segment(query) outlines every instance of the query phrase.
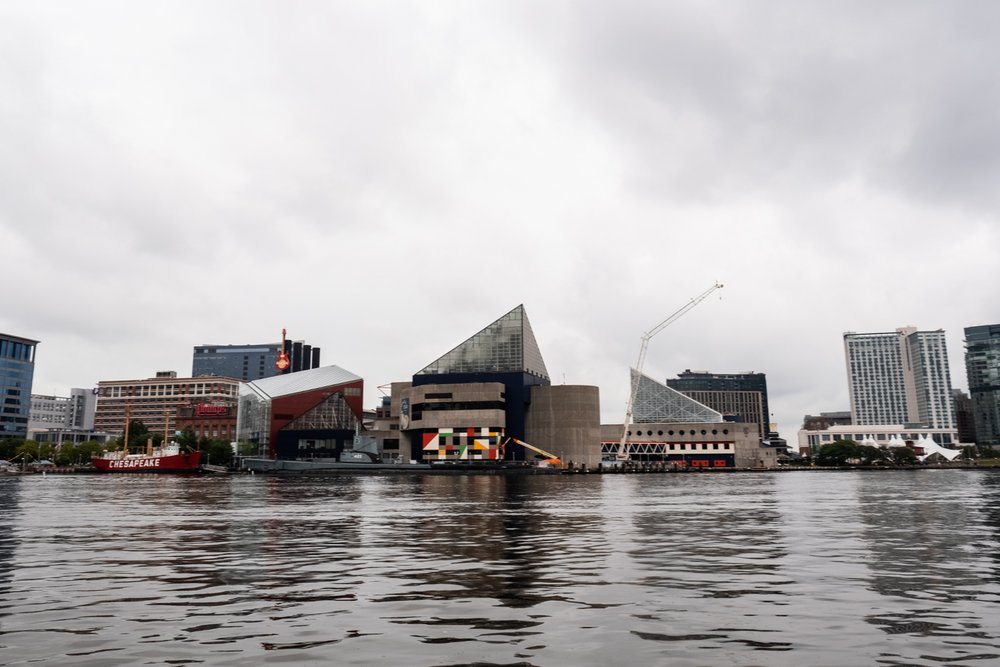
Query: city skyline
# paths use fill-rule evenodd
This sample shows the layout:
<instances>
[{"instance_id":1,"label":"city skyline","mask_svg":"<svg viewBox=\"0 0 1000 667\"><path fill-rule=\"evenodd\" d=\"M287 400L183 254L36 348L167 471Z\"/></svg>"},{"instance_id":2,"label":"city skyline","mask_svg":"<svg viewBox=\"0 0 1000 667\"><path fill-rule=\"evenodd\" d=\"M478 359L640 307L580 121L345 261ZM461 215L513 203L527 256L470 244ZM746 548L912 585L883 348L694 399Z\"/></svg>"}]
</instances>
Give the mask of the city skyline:
<instances>
[{"instance_id":1,"label":"city skyline","mask_svg":"<svg viewBox=\"0 0 1000 667\"><path fill-rule=\"evenodd\" d=\"M708 370L693 370L689 368L674 373L678 378L691 377L697 377L705 374L713 376L733 378L737 376L754 375L767 376L766 370L729 371L718 373ZM942 330L934 331L918 331L917 327L899 327L895 332L869 333L843 332L841 340L845 340L849 337L896 336L903 332L910 333L933 334L943 340L946 332ZM807 412L802 414L794 424L786 424L782 430L782 424L778 423L780 434L787 438L792 433L798 431L802 423L802 419L811 414ZM380 392L369 406L368 397L372 392L372 382L365 377L365 409L374 409L381 401ZM619 415L606 409L605 400L602 394L602 423L613 423L620 420ZM162 371L158 371L147 376L138 376L134 378L118 378L114 380L100 380L98 384L106 382L152 380ZM964 378L966 365L965 346L961 345L960 350L961 358L959 367L960 373ZM207 348L221 348L226 346L218 345L214 346L198 345L193 348L195 356ZM896 421L889 420L885 421L866 419L867 423L889 424L894 423L902 424L906 420ZM232 349L247 348L253 348L262 344L235 344L228 344ZM965 332L969 329L994 329L999 325L978 325L971 327L966 327ZM48 394L52 396L69 395L71 390L79 387L66 388L62 394L55 392ZM949 394L951 389L963 389L963 385L957 385L953 380L947 387ZM850 371L844 384L850 397ZM385 387L388 383L401 381L401 377L395 377L380 386ZM815 412L835 412L839 409L828 409L824 408ZM33 389L32 395L47 395ZM955 426L955 414L951 416L951 426ZM946 343L943 343L948 355L952 354ZM668 378L665 382L669 384L678 380ZM842 342L841 353L843 358L845 349ZM937 427L944 424L933 422ZM182 374L178 377L187 378L187 375ZM850 406L850 399L848 399L848 409ZM379 391L379 387L375 386L376 391ZM945 366L954 364L948 362ZM190 377L197 377L192 374ZM99 385L95 384L94 389ZM848 366L850 362L848 357Z\"/></svg>"}]
</instances>

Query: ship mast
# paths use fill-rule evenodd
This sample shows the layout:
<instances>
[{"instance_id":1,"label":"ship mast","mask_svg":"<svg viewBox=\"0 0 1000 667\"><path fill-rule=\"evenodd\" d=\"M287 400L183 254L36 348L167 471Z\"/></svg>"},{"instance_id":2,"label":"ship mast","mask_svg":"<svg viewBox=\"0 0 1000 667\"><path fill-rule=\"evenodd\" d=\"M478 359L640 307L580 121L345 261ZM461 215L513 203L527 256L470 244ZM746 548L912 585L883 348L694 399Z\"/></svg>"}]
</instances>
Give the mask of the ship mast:
<instances>
[{"instance_id":1,"label":"ship mast","mask_svg":"<svg viewBox=\"0 0 1000 667\"><path fill-rule=\"evenodd\" d=\"M122 458L127 457L128 453L130 419L131 411L130 404L127 403L125 409L125 424L123 440L123 449Z\"/></svg>"}]
</instances>

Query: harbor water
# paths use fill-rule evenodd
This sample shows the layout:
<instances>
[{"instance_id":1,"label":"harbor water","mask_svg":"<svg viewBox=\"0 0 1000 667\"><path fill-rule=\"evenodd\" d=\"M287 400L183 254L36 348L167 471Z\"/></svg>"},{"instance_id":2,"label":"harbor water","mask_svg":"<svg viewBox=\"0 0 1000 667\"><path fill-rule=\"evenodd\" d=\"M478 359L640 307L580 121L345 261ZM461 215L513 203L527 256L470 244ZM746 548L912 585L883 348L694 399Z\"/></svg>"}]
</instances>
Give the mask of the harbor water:
<instances>
[{"instance_id":1,"label":"harbor water","mask_svg":"<svg viewBox=\"0 0 1000 667\"><path fill-rule=\"evenodd\" d=\"M0 477L0 665L243 665L247 664L430 665L1000 665L1000 471L930 469L898 472L792 472L774 473L550 476L252 476L42 475Z\"/></svg>"}]
</instances>

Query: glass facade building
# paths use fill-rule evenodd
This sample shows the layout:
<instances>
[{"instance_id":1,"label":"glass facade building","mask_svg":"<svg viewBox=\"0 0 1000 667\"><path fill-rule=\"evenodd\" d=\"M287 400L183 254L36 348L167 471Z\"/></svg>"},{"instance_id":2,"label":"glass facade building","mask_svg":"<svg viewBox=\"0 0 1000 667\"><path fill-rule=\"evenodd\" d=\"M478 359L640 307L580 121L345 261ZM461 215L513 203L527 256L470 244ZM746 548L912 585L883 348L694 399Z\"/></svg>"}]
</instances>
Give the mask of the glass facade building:
<instances>
[{"instance_id":1,"label":"glass facade building","mask_svg":"<svg viewBox=\"0 0 1000 667\"><path fill-rule=\"evenodd\" d=\"M721 413L706 406L676 390L632 369L631 370L631 381L636 388L633 409L633 424L653 423L721 423L723 419Z\"/></svg>"},{"instance_id":2,"label":"glass facade building","mask_svg":"<svg viewBox=\"0 0 1000 667\"><path fill-rule=\"evenodd\" d=\"M977 444L986 445L1000 445L1000 324L967 327L964 329L966 350L965 361Z\"/></svg>"},{"instance_id":3,"label":"glass facade building","mask_svg":"<svg viewBox=\"0 0 1000 667\"><path fill-rule=\"evenodd\" d=\"M26 438L30 413L32 384L34 368L35 352L38 341L6 334L0 334L0 395L2 399L0 410L0 438Z\"/></svg>"},{"instance_id":4,"label":"glass facade building","mask_svg":"<svg viewBox=\"0 0 1000 667\"><path fill-rule=\"evenodd\" d=\"M523 305L515 308L417 373L418 376L449 374L492 373L524 373L546 380L550 378Z\"/></svg>"},{"instance_id":5,"label":"glass facade building","mask_svg":"<svg viewBox=\"0 0 1000 667\"><path fill-rule=\"evenodd\" d=\"M245 382L272 377L281 374L276 365L282 347L280 342L249 345L201 345L193 348L192 377L213 376L235 378ZM311 346L301 341L285 341L285 351L289 358L290 366L287 372L307 370L320 367L320 348Z\"/></svg>"},{"instance_id":6,"label":"glass facade building","mask_svg":"<svg viewBox=\"0 0 1000 667\"><path fill-rule=\"evenodd\" d=\"M519 305L417 372L412 378L412 389L405 397L407 436L414 445L414 454L424 459L473 458L525 458L520 445L500 446L509 437L524 440L527 409L530 404L532 386L550 386L549 374L523 305ZM422 419L412 418L419 413Z\"/></svg>"}]
</instances>

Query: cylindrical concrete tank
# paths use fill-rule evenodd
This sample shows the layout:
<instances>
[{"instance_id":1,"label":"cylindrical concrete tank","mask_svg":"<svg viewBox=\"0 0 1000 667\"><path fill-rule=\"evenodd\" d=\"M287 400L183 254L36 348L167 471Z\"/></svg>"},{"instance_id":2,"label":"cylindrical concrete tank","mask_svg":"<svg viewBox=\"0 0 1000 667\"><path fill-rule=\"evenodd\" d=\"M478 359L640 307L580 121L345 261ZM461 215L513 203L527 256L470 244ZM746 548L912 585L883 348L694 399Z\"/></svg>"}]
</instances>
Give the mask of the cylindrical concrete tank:
<instances>
[{"instance_id":1,"label":"cylindrical concrete tank","mask_svg":"<svg viewBox=\"0 0 1000 667\"><path fill-rule=\"evenodd\" d=\"M546 386L536 385L531 388L531 401L525 417L525 440L529 443L559 456L564 463L585 464L589 467L594 467L601 462L599 389L595 386L573 385L554 385Z\"/></svg>"}]
</instances>

